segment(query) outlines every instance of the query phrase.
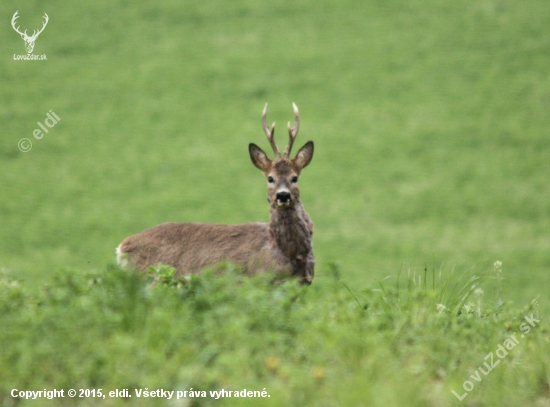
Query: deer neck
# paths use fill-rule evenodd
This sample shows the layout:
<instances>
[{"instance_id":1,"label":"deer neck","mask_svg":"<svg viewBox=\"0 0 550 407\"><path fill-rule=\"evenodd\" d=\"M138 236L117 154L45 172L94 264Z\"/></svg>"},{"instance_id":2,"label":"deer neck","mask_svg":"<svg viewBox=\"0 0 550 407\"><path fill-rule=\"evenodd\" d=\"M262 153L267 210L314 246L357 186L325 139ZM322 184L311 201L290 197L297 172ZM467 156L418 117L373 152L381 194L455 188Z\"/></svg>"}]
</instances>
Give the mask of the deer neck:
<instances>
[{"instance_id":1,"label":"deer neck","mask_svg":"<svg viewBox=\"0 0 550 407\"><path fill-rule=\"evenodd\" d=\"M271 205L270 210L271 213L269 226L270 236L272 240L285 256L289 258L295 269L300 269L305 266L309 255L312 250L312 241L313 225L301 202L298 199L292 207L281 210Z\"/></svg>"}]
</instances>

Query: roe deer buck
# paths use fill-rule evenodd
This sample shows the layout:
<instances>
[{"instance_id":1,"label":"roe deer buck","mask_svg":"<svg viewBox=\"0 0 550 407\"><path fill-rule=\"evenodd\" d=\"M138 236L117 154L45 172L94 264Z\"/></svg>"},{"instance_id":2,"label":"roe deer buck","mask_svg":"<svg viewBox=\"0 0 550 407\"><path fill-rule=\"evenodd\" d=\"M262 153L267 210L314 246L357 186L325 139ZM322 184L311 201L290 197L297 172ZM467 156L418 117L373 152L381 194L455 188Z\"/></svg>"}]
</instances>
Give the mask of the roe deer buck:
<instances>
[{"instance_id":1,"label":"roe deer buck","mask_svg":"<svg viewBox=\"0 0 550 407\"><path fill-rule=\"evenodd\" d=\"M145 270L160 263L172 266L177 269L177 275L194 273L223 261L229 261L242 265L244 273L255 274L264 271L272 271L299 278L302 283L310 284L313 280L315 263L312 246L313 225L300 200L298 184L298 178L303 168L309 164L313 156L314 144L310 140L301 148L293 159L289 158L294 141L299 129L299 111L294 103L295 126L291 128L288 123L289 142L282 156L274 140L275 123L269 128L266 123L267 103L262 114L262 125L268 140L275 154L275 160L271 160L262 149L253 143L249 143L249 153L253 164L264 173L267 180L267 198L270 208L270 223L253 223L232 225L196 223L165 223L126 238L116 250L119 265L123 267L128 265L139 270Z\"/></svg>"}]
</instances>

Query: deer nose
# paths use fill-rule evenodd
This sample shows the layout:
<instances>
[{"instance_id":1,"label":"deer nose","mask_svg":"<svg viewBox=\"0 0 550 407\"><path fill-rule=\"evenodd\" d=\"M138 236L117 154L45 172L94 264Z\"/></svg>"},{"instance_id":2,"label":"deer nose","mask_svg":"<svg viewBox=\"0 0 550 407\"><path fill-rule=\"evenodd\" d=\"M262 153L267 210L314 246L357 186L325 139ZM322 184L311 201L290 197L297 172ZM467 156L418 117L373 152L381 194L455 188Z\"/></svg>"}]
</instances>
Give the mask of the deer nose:
<instances>
[{"instance_id":1,"label":"deer nose","mask_svg":"<svg viewBox=\"0 0 550 407\"><path fill-rule=\"evenodd\" d=\"M276 197L277 201L284 204L285 203L289 203L291 200L291 194L287 191L277 192Z\"/></svg>"}]
</instances>

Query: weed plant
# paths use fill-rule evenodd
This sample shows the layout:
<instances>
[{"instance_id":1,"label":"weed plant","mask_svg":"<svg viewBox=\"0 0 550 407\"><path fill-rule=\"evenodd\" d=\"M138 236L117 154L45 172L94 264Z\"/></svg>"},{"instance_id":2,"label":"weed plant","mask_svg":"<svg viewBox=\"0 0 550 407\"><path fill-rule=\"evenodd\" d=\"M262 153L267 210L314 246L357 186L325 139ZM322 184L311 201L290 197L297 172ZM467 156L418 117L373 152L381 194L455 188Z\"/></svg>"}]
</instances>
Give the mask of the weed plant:
<instances>
[{"instance_id":1,"label":"weed plant","mask_svg":"<svg viewBox=\"0 0 550 407\"><path fill-rule=\"evenodd\" d=\"M29 288L4 271L0 285L0 406L95 405L115 406L178 405L186 406L241 405L341 406L346 405L401 406L433 406L460 405L452 390L462 395L462 386L484 361L484 357L513 333L517 332L526 315L541 319L535 301L522 309L512 309L510 304L485 302L478 291L494 272L479 275L432 269L419 276L406 272L364 290L342 280L338 267L332 263L311 287L301 286L295 281L279 281L269 272L255 277L242 276L233 265L223 265L200 274L174 278L174 269L164 266L150 269L146 276L113 268L100 272L57 271L43 286ZM547 324L543 320L478 384L462 403L480 406L543 405L548 402L549 345ZM11 398L11 389L55 389L102 389L103 393L127 389L132 398L25 400ZM136 389L206 392L206 397L185 397L178 401L137 397ZM265 390L269 396L261 400L245 398L210 398L210 391Z\"/></svg>"}]
</instances>

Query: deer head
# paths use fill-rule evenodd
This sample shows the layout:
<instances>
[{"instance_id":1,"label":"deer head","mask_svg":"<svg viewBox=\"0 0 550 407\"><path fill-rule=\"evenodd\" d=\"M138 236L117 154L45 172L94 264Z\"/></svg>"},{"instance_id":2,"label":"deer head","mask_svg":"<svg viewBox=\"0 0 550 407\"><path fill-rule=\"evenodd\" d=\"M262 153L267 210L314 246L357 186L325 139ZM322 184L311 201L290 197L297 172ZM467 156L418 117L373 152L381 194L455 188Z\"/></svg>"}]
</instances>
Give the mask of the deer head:
<instances>
[{"instance_id":1,"label":"deer head","mask_svg":"<svg viewBox=\"0 0 550 407\"><path fill-rule=\"evenodd\" d=\"M262 149L253 143L249 144L249 151L252 163L264 173L268 183L268 190L267 197L268 201L272 207L282 210L293 207L295 203L299 201L299 195L298 180L301 172L311 161L313 155L314 147L313 142L309 141L301 148L293 159L290 159L290 155L293 144L299 129L299 114L297 106L293 103L295 119L295 125L291 128L288 122L289 140L282 156L274 140L275 123L269 128L266 123L267 103L265 106L262 115L262 126L269 142L275 154L275 160L271 160Z\"/></svg>"},{"instance_id":2,"label":"deer head","mask_svg":"<svg viewBox=\"0 0 550 407\"><path fill-rule=\"evenodd\" d=\"M25 42L25 46L28 54L32 53L36 40L39 34L43 31L49 20L49 16L45 13L44 16L45 20L41 29L37 31L38 30L33 30L33 35L29 36L27 35L26 30L24 32L20 32L19 27L16 27L16 19L19 18L17 10L11 19L12 26L17 33L21 35L22 38Z\"/></svg>"}]
</instances>

